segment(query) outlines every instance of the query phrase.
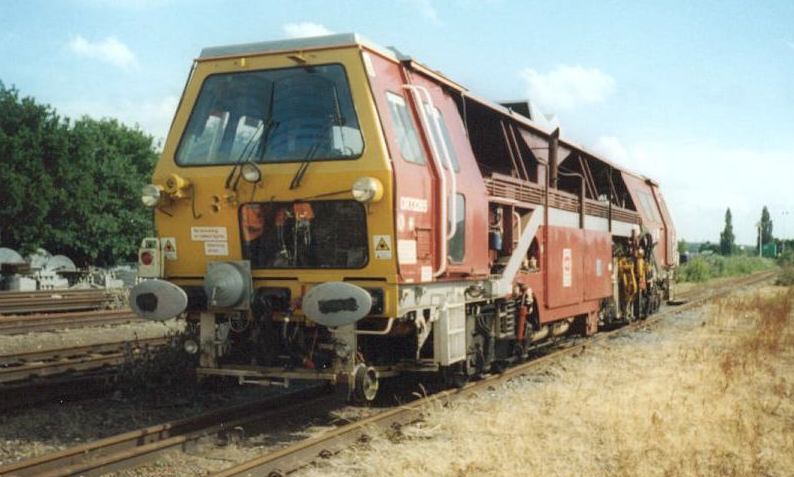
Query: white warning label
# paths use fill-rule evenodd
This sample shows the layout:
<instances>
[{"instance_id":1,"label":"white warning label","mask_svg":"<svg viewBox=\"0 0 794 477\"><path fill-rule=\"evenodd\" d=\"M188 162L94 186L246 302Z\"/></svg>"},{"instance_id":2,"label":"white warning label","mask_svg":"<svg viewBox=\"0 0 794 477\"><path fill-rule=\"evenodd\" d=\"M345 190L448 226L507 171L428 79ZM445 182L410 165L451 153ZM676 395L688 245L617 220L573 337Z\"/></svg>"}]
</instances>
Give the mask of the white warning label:
<instances>
[{"instance_id":1,"label":"white warning label","mask_svg":"<svg viewBox=\"0 0 794 477\"><path fill-rule=\"evenodd\" d=\"M204 244L205 255L210 256L225 256L229 255L228 246L228 242L219 242L206 241Z\"/></svg>"},{"instance_id":2,"label":"white warning label","mask_svg":"<svg viewBox=\"0 0 794 477\"><path fill-rule=\"evenodd\" d=\"M398 240L398 259L400 264L417 264L417 242L414 240Z\"/></svg>"},{"instance_id":3,"label":"white warning label","mask_svg":"<svg viewBox=\"0 0 794 477\"><path fill-rule=\"evenodd\" d=\"M392 243L390 235L373 235L373 245L375 252L376 259L387 260L392 258Z\"/></svg>"},{"instance_id":4,"label":"white warning label","mask_svg":"<svg viewBox=\"0 0 794 477\"><path fill-rule=\"evenodd\" d=\"M196 241L214 241L219 242L228 240L226 227L191 227L191 240Z\"/></svg>"},{"instance_id":5,"label":"white warning label","mask_svg":"<svg viewBox=\"0 0 794 477\"><path fill-rule=\"evenodd\" d=\"M572 252L570 248L563 248L562 265L562 287L572 287Z\"/></svg>"},{"instance_id":6,"label":"white warning label","mask_svg":"<svg viewBox=\"0 0 794 477\"><path fill-rule=\"evenodd\" d=\"M168 260L177 260L177 256L176 239L172 237L165 237L161 239L163 256Z\"/></svg>"}]
</instances>

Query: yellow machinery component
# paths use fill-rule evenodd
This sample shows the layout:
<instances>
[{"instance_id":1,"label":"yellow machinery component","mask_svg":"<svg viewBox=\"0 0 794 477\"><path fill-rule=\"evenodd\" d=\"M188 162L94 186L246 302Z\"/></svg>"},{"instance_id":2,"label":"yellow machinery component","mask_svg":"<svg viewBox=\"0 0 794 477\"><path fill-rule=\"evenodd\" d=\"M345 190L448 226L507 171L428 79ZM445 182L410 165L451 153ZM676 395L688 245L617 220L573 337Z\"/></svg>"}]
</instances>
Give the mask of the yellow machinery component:
<instances>
[{"instance_id":1,"label":"yellow machinery component","mask_svg":"<svg viewBox=\"0 0 794 477\"><path fill-rule=\"evenodd\" d=\"M638 290L637 278L635 274L635 266L634 261L630 258L624 257L619 259L618 264L618 277L621 288L621 300L623 304L631 303L636 295Z\"/></svg>"},{"instance_id":2,"label":"yellow machinery component","mask_svg":"<svg viewBox=\"0 0 794 477\"><path fill-rule=\"evenodd\" d=\"M186 197L186 192L191 186L191 182L187 179L175 173L171 173L165 181L165 190L168 195L175 199L180 199Z\"/></svg>"},{"instance_id":3,"label":"yellow machinery component","mask_svg":"<svg viewBox=\"0 0 794 477\"><path fill-rule=\"evenodd\" d=\"M635 259L635 265L636 277L639 289L644 291L646 288L647 263L644 258L641 256Z\"/></svg>"}]
</instances>

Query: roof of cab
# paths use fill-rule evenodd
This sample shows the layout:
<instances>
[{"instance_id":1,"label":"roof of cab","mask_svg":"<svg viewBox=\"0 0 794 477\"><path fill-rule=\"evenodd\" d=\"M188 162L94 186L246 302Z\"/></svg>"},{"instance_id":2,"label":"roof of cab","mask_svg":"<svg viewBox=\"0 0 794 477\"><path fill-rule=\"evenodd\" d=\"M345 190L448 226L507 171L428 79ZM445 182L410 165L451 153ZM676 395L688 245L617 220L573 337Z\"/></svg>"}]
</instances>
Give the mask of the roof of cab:
<instances>
[{"instance_id":1,"label":"roof of cab","mask_svg":"<svg viewBox=\"0 0 794 477\"><path fill-rule=\"evenodd\" d=\"M321 36L239 44L203 48L198 59L257 54L330 48L357 45L361 45L395 60L403 60L402 55L390 48L384 48L356 33L343 33Z\"/></svg>"}]
</instances>

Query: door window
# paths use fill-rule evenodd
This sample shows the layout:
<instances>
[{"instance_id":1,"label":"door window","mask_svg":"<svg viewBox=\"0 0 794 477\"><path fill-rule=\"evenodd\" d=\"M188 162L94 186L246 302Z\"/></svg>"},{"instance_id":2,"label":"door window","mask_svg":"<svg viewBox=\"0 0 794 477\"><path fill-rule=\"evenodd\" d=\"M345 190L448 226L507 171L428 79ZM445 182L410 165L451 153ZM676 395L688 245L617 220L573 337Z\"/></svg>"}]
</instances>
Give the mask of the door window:
<instances>
[{"instance_id":1,"label":"door window","mask_svg":"<svg viewBox=\"0 0 794 477\"><path fill-rule=\"evenodd\" d=\"M454 204L450 204L450 207L455 207L456 215L456 230L454 235L448 240L448 254L453 262L462 262L465 254L465 213L466 211L464 195L458 193L455 197ZM447 220L451 220L451 216Z\"/></svg>"},{"instance_id":2,"label":"door window","mask_svg":"<svg viewBox=\"0 0 794 477\"><path fill-rule=\"evenodd\" d=\"M406 161L417 164L425 165L425 157L419 139L417 131L406 104L405 99L401 96L387 91L386 96L388 101L389 109L401 155Z\"/></svg>"},{"instance_id":3,"label":"door window","mask_svg":"<svg viewBox=\"0 0 794 477\"><path fill-rule=\"evenodd\" d=\"M442 142L448 152L454 171L457 172L460 170L458 159L449 134L443 115L437 107L432 107L427 103L423 103L424 108L425 119L430 128L433 139L438 148L438 153L443 155ZM446 160L442 156L441 161L444 167L448 168ZM441 135L440 138L436 126L435 125L437 119Z\"/></svg>"}]
</instances>

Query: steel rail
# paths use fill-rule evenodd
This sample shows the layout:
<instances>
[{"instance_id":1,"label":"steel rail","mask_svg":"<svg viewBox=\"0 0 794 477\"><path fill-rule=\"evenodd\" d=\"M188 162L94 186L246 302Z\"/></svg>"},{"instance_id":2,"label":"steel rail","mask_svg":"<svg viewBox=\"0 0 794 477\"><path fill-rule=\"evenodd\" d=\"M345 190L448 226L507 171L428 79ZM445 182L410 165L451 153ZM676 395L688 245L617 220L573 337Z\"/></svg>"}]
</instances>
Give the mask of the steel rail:
<instances>
[{"instance_id":1,"label":"steel rail","mask_svg":"<svg viewBox=\"0 0 794 477\"><path fill-rule=\"evenodd\" d=\"M101 325L117 324L144 321L128 309L119 310L103 310L45 314L0 316L0 335L10 335L44 331L50 331L67 328L77 328Z\"/></svg>"},{"instance_id":2,"label":"steel rail","mask_svg":"<svg viewBox=\"0 0 794 477\"><path fill-rule=\"evenodd\" d=\"M65 311L95 309L105 307L114 300L114 294L105 290L55 290L51 291L23 292L0 292L0 315L41 312L48 311Z\"/></svg>"},{"instance_id":3,"label":"steel rail","mask_svg":"<svg viewBox=\"0 0 794 477\"><path fill-rule=\"evenodd\" d=\"M69 288L67 289L37 290L31 291L0 291L0 301L23 298L32 298L39 299L43 297L51 297L55 296L62 297L76 296L97 295L107 295L113 293L110 291L105 289L89 288Z\"/></svg>"},{"instance_id":4,"label":"steel rail","mask_svg":"<svg viewBox=\"0 0 794 477\"><path fill-rule=\"evenodd\" d=\"M160 337L133 341L121 341L48 350L5 354L0 356L0 384L26 380L33 378L43 378L59 375L70 372L81 372L116 366L123 363L126 358L125 351L140 352L147 348L155 348L163 346L168 342L167 338Z\"/></svg>"},{"instance_id":5,"label":"steel rail","mask_svg":"<svg viewBox=\"0 0 794 477\"><path fill-rule=\"evenodd\" d=\"M199 416L172 421L136 430L0 467L0 476L37 476L44 477L85 476L96 476L120 470L151 461L163 452L184 446L203 437L225 431L232 431L237 427L315 408L323 403L337 399L323 386L313 386L276 396L262 399L207 413Z\"/></svg>"},{"instance_id":6,"label":"steel rail","mask_svg":"<svg viewBox=\"0 0 794 477\"><path fill-rule=\"evenodd\" d=\"M688 303L667 309L644 320L636 321L626 326L609 331L599 333L588 339L582 339L568 346L507 369L503 373L489 375L481 380L470 383L459 389L442 391L397 408L392 409L296 443L281 449L212 474L212 477L229 477L284 476L320 459L328 458L343 449L366 440L373 431L398 427L415 422L430 403L462 397L517 377L536 367L582 349L586 346L605 339L618 333L625 333L650 326L669 316L701 305L709 300L728 293L732 290L767 280L773 276L776 272L764 272L729 283L722 284L715 290L707 291L700 296L694 293Z\"/></svg>"}]
</instances>

